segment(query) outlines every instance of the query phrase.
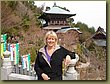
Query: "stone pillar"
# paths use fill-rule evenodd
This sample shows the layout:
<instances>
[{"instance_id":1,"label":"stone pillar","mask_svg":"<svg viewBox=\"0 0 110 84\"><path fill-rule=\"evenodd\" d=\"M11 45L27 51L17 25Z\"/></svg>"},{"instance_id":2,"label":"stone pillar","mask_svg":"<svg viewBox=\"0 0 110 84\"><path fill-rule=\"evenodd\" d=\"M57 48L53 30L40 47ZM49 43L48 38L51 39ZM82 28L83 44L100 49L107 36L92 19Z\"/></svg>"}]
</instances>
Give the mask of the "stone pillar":
<instances>
[{"instance_id":1,"label":"stone pillar","mask_svg":"<svg viewBox=\"0 0 110 84\"><path fill-rule=\"evenodd\" d=\"M76 63L79 59L79 57L76 53L76 58L71 60L71 62L69 66L68 65L67 69L64 74L63 79L64 80L79 80L80 78L78 73L75 69L75 67L74 67Z\"/></svg>"},{"instance_id":2,"label":"stone pillar","mask_svg":"<svg viewBox=\"0 0 110 84\"><path fill-rule=\"evenodd\" d=\"M13 69L13 65L12 67L11 61L9 57L10 56L10 52L6 50L3 54L4 56L3 63L1 69L1 80L8 80L9 79L8 76L12 71Z\"/></svg>"}]
</instances>

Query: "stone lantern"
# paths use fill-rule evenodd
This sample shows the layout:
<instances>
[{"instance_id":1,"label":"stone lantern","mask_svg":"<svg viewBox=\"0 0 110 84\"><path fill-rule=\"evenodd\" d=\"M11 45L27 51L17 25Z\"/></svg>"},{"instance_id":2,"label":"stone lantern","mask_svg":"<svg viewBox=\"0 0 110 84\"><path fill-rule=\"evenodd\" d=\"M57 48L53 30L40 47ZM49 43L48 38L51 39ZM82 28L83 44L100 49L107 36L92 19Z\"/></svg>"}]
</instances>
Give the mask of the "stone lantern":
<instances>
[{"instance_id":1,"label":"stone lantern","mask_svg":"<svg viewBox=\"0 0 110 84\"><path fill-rule=\"evenodd\" d=\"M11 74L13 70L13 67L11 63L10 57L11 53L10 52L6 50L3 54L4 57L3 62L1 69L1 80L9 80L8 76L10 75L8 74Z\"/></svg>"},{"instance_id":2,"label":"stone lantern","mask_svg":"<svg viewBox=\"0 0 110 84\"><path fill-rule=\"evenodd\" d=\"M76 58L71 60L71 62L69 66L68 65L67 69L64 74L63 79L64 80L79 80L79 75L77 71L75 69L75 67L74 67L79 59L79 56L76 54L75 53Z\"/></svg>"},{"instance_id":3,"label":"stone lantern","mask_svg":"<svg viewBox=\"0 0 110 84\"><path fill-rule=\"evenodd\" d=\"M10 52L6 50L3 54L4 57L3 62L3 67L11 66L11 62L10 57L11 53Z\"/></svg>"}]
</instances>

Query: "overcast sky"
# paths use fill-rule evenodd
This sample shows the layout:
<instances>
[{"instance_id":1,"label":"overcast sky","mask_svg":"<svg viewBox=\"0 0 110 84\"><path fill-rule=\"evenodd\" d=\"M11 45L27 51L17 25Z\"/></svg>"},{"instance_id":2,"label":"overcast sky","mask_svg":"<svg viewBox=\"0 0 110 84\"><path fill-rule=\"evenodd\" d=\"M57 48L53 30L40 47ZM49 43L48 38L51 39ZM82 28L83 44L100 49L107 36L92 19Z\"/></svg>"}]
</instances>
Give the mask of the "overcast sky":
<instances>
[{"instance_id":1,"label":"overcast sky","mask_svg":"<svg viewBox=\"0 0 110 84\"><path fill-rule=\"evenodd\" d=\"M76 16L73 16L74 20L74 23L77 23L79 21L88 25L88 27L94 27L97 31L97 29L100 25L106 32L106 1L41 1L37 1L34 3L38 6L36 7L40 7L41 5L45 5L45 7L47 6L52 7L54 3L55 2L56 2L57 7L58 6L65 7L71 11L69 12L73 12L71 13L76 14Z\"/></svg>"}]
</instances>

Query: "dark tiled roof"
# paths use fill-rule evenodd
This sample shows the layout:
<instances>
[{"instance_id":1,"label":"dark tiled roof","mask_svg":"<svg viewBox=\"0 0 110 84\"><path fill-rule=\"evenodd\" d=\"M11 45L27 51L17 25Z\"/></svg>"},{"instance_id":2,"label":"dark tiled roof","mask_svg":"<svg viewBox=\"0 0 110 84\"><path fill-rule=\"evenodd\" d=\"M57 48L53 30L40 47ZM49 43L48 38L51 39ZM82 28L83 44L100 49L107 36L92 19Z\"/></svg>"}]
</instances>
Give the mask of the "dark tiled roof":
<instances>
[{"instance_id":1,"label":"dark tiled roof","mask_svg":"<svg viewBox=\"0 0 110 84\"><path fill-rule=\"evenodd\" d=\"M106 33L103 28L102 29L99 25L99 27L95 33L92 37L92 38L97 39L106 39Z\"/></svg>"}]
</instances>

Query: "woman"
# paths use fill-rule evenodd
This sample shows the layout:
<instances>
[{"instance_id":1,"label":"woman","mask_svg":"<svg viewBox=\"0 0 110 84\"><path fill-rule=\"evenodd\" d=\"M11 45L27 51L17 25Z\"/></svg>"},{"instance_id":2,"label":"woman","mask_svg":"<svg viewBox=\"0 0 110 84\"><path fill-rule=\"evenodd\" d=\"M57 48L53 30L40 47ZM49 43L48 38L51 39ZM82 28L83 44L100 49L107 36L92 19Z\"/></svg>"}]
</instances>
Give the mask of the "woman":
<instances>
[{"instance_id":1,"label":"woman","mask_svg":"<svg viewBox=\"0 0 110 84\"><path fill-rule=\"evenodd\" d=\"M65 57L65 65L68 66L71 60L71 58L75 58L75 53L69 51L63 47L58 45L57 46L58 39L56 33L52 31L48 31L50 32L47 32L44 40L46 45L42 48L40 49L37 55L37 58L36 59L34 68L38 77L38 80L62 80L62 62Z\"/></svg>"}]
</instances>

